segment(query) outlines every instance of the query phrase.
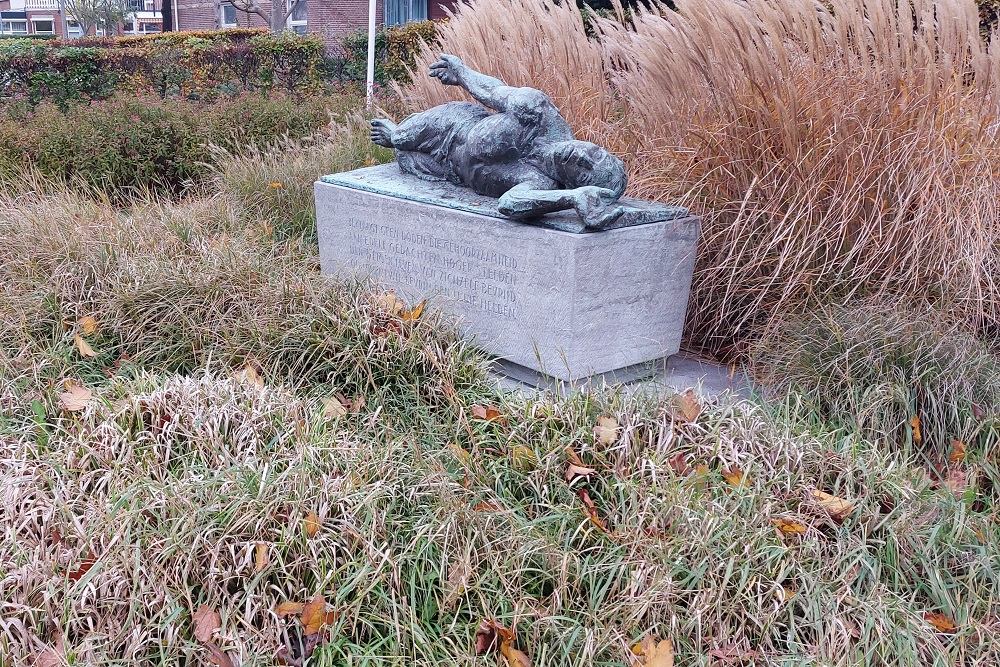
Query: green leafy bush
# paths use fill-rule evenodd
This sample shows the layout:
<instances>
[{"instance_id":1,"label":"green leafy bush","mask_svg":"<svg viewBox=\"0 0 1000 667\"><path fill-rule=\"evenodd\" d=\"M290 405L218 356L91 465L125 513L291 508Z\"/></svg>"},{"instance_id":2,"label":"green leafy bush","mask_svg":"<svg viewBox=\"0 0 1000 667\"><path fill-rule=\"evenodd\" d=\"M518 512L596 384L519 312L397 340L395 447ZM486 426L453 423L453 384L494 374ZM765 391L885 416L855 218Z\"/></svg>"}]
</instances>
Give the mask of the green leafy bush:
<instances>
[{"instance_id":1,"label":"green leafy bush","mask_svg":"<svg viewBox=\"0 0 1000 667\"><path fill-rule=\"evenodd\" d=\"M48 176L83 183L103 190L115 197L127 197L136 192L150 190L180 193L208 173L213 155L209 143L231 150L240 150L249 145L266 145L285 137L304 137L328 122L330 112L351 104L350 100L332 97L243 94L209 103L116 96L108 100L76 105L65 111L52 102L8 106L6 121L0 125L0 182L15 180L26 167Z\"/></svg>"},{"instance_id":2,"label":"green leafy bush","mask_svg":"<svg viewBox=\"0 0 1000 667\"><path fill-rule=\"evenodd\" d=\"M72 101L106 99L117 90L154 92L161 97L209 98L245 91L315 91L319 86L323 44L316 36L299 36L291 33L273 34L256 30L230 30L119 38L90 38L73 42L16 40L0 46L0 97L28 99L33 105L49 98L65 108Z\"/></svg>"},{"instance_id":3,"label":"green leafy bush","mask_svg":"<svg viewBox=\"0 0 1000 667\"><path fill-rule=\"evenodd\" d=\"M437 22L427 20L381 30L376 35L375 52L375 81L383 85L391 81L406 82L411 78L409 73L415 62L415 57L423 43L435 44L437 36ZM364 81L366 77L368 36L366 31L358 31L347 36L342 43L343 56L333 60L330 67L335 78L351 81Z\"/></svg>"}]
</instances>

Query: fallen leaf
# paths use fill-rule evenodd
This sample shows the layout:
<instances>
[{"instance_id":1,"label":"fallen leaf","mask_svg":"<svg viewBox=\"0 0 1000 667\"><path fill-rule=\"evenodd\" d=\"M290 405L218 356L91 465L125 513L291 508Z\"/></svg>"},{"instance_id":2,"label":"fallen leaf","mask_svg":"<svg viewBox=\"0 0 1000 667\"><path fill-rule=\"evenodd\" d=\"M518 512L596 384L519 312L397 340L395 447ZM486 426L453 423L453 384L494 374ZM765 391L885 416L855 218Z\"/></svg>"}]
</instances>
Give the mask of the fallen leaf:
<instances>
[{"instance_id":1,"label":"fallen leaf","mask_svg":"<svg viewBox=\"0 0 1000 667\"><path fill-rule=\"evenodd\" d=\"M952 468L943 480L944 485L955 495L962 495L968 488L969 484L967 472L960 468Z\"/></svg>"},{"instance_id":2,"label":"fallen leaf","mask_svg":"<svg viewBox=\"0 0 1000 667\"><path fill-rule=\"evenodd\" d=\"M402 312L406 305L398 298L394 292L388 292L376 298L376 302L380 307L383 310L389 313L390 315L395 316Z\"/></svg>"},{"instance_id":3,"label":"fallen leaf","mask_svg":"<svg viewBox=\"0 0 1000 667\"><path fill-rule=\"evenodd\" d=\"M921 422L919 415L913 415L910 420L910 423L912 431L912 436L914 443L919 445L922 441Z\"/></svg>"},{"instance_id":4,"label":"fallen leaf","mask_svg":"<svg viewBox=\"0 0 1000 667\"><path fill-rule=\"evenodd\" d=\"M232 659L213 642L206 643L206 647L210 654L209 658L210 662L218 667L235 667Z\"/></svg>"},{"instance_id":5,"label":"fallen leaf","mask_svg":"<svg viewBox=\"0 0 1000 667\"><path fill-rule=\"evenodd\" d=\"M578 454L570 447L566 447L565 450L568 461L564 476L568 484L578 477L588 477L592 474L596 473L596 469L584 465Z\"/></svg>"},{"instance_id":6,"label":"fallen leaf","mask_svg":"<svg viewBox=\"0 0 1000 667\"><path fill-rule=\"evenodd\" d=\"M728 646L720 648L714 649L709 652L709 658L720 661L724 664L736 664L757 659L760 654L756 651L743 651L733 646Z\"/></svg>"},{"instance_id":7,"label":"fallen leaf","mask_svg":"<svg viewBox=\"0 0 1000 667\"><path fill-rule=\"evenodd\" d=\"M254 559L255 567L255 571L259 573L266 569L269 563L269 552L267 544L263 542L257 542L255 546L255 554Z\"/></svg>"},{"instance_id":8,"label":"fallen leaf","mask_svg":"<svg viewBox=\"0 0 1000 667\"><path fill-rule=\"evenodd\" d=\"M209 642L213 637L214 633L221 628L221 620L220 616L216 610L206 605L201 605L194 614L192 618L194 626L194 635L197 640L203 644Z\"/></svg>"},{"instance_id":9,"label":"fallen leaf","mask_svg":"<svg viewBox=\"0 0 1000 667\"><path fill-rule=\"evenodd\" d=\"M97 563L96 559L92 557L88 557L81 561L80 565L75 570L68 572L68 578L72 581L78 581Z\"/></svg>"},{"instance_id":10,"label":"fallen leaf","mask_svg":"<svg viewBox=\"0 0 1000 667\"><path fill-rule=\"evenodd\" d=\"M419 319L425 307L426 300L421 300L416 306L411 309L403 309L398 316L404 321L415 321Z\"/></svg>"},{"instance_id":11,"label":"fallen leaf","mask_svg":"<svg viewBox=\"0 0 1000 667\"><path fill-rule=\"evenodd\" d=\"M771 522L781 533L786 535L805 534L807 531L807 526L800 522L794 520L782 518L772 518Z\"/></svg>"},{"instance_id":12,"label":"fallen leaf","mask_svg":"<svg viewBox=\"0 0 1000 667\"><path fill-rule=\"evenodd\" d=\"M349 413L347 407L336 397L327 397L322 399L323 410L323 414L326 419L336 419L344 416Z\"/></svg>"},{"instance_id":13,"label":"fallen leaf","mask_svg":"<svg viewBox=\"0 0 1000 667\"><path fill-rule=\"evenodd\" d=\"M318 633L326 623L328 617L325 598L321 594L317 594L313 599L306 603L301 615L301 621L306 635L313 635Z\"/></svg>"},{"instance_id":14,"label":"fallen leaf","mask_svg":"<svg viewBox=\"0 0 1000 667\"><path fill-rule=\"evenodd\" d=\"M594 435L596 439L600 444L609 445L614 444L618 438L618 429L619 425L616 419L606 416L598 417L597 424L593 429Z\"/></svg>"},{"instance_id":15,"label":"fallen leaf","mask_svg":"<svg viewBox=\"0 0 1000 667\"><path fill-rule=\"evenodd\" d=\"M83 335L91 335L95 333L98 327L98 322L93 316L88 315L79 319L77 323Z\"/></svg>"},{"instance_id":16,"label":"fallen leaf","mask_svg":"<svg viewBox=\"0 0 1000 667\"><path fill-rule=\"evenodd\" d=\"M750 480L739 467L733 467L723 470L722 474L725 480L732 486L736 487L747 486Z\"/></svg>"},{"instance_id":17,"label":"fallen leaf","mask_svg":"<svg viewBox=\"0 0 1000 667\"><path fill-rule=\"evenodd\" d=\"M693 390L689 389L683 393L675 396L672 402L673 412L674 418L687 422L694 422L701 413L702 407L697 396Z\"/></svg>"},{"instance_id":18,"label":"fallen leaf","mask_svg":"<svg viewBox=\"0 0 1000 667\"><path fill-rule=\"evenodd\" d=\"M966 445L963 440L952 439L951 443L951 447L949 455L949 461L952 463L960 463L966 458Z\"/></svg>"},{"instance_id":19,"label":"fallen leaf","mask_svg":"<svg viewBox=\"0 0 1000 667\"><path fill-rule=\"evenodd\" d=\"M47 647L37 654L33 663L33 667L62 667L67 664L64 642L61 632L56 639L54 647Z\"/></svg>"},{"instance_id":20,"label":"fallen leaf","mask_svg":"<svg viewBox=\"0 0 1000 667\"><path fill-rule=\"evenodd\" d=\"M641 641L633 646L631 650L633 654L640 657L642 665L646 667L673 667L674 663L674 653L672 643L669 639L658 641L656 637L652 635L646 635Z\"/></svg>"},{"instance_id":21,"label":"fallen leaf","mask_svg":"<svg viewBox=\"0 0 1000 667\"><path fill-rule=\"evenodd\" d=\"M305 606L303 603L286 601L278 604L274 611L280 617L291 615L297 615L302 614Z\"/></svg>"},{"instance_id":22,"label":"fallen leaf","mask_svg":"<svg viewBox=\"0 0 1000 667\"><path fill-rule=\"evenodd\" d=\"M611 535L611 532L604 521L599 515L596 506L586 489L580 488L577 493L586 508L589 519L596 527L606 534Z\"/></svg>"},{"instance_id":23,"label":"fallen leaf","mask_svg":"<svg viewBox=\"0 0 1000 667\"><path fill-rule=\"evenodd\" d=\"M510 640L501 642L500 652L506 659L509 667L532 667L531 661L526 654L519 650L512 647Z\"/></svg>"},{"instance_id":24,"label":"fallen leaf","mask_svg":"<svg viewBox=\"0 0 1000 667\"><path fill-rule=\"evenodd\" d=\"M264 382L260 375L254 366L249 363L235 373L235 377L239 380L248 382L262 389L264 386Z\"/></svg>"},{"instance_id":25,"label":"fallen leaf","mask_svg":"<svg viewBox=\"0 0 1000 667\"><path fill-rule=\"evenodd\" d=\"M476 631L475 638L475 655L482 655L493 650L497 647L497 629L498 625L491 619L485 619L480 624Z\"/></svg>"},{"instance_id":26,"label":"fallen leaf","mask_svg":"<svg viewBox=\"0 0 1000 667\"><path fill-rule=\"evenodd\" d=\"M984 420L986 414L984 410L979 404L973 403L971 406L972 415L976 420L980 421Z\"/></svg>"},{"instance_id":27,"label":"fallen leaf","mask_svg":"<svg viewBox=\"0 0 1000 667\"><path fill-rule=\"evenodd\" d=\"M80 355L85 358L92 358L97 356L96 353L90 345L78 334L74 334L73 341Z\"/></svg>"},{"instance_id":28,"label":"fallen leaf","mask_svg":"<svg viewBox=\"0 0 1000 667\"><path fill-rule=\"evenodd\" d=\"M471 409L471 413L473 418L490 422L502 421L502 414L499 409L491 405L474 405Z\"/></svg>"},{"instance_id":29,"label":"fallen leaf","mask_svg":"<svg viewBox=\"0 0 1000 667\"><path fill-rule=\"evenodd\" d=\"M59 394L59 400L65 410L72 412L84 410L93 397L92 391L78 384L71 380L67 380L64 385L65 391Z\"/></svg>"},{"instance_id":30,"label":"fallen leaf","mask_svg":"<svg viewBox=\"0 0 1000 667\"><path fill-rule=\"evenodd\" d=\"M814 490L811 494L814 500L836 520L841 521L851 514L855 507L853 503L838 497L819 490Z\"/></svg>"},{"instance_id":31,"label":"fallen leaf","mask_svg":"<svg viewBox=\"0 0 1000 667\"><path fill-rule=\"evenodd\" d=\"M279 181L271 181L268 185L269 189L276 190L283 189L284 187L283 183Z\"/></svg>"},{"instance_id":32,"label":"fallen leaf","mask_svg":"<svg viewBox=\"0 0 1000 667\"><path fill-rule=\"evenodd\" d=\"M310 511L305 518L303 523L306 536L309 538L313 538L319 531L322 525L321 520L315 511Z\"/></svg>"},{"instance_id":33,"label":"fallen leaf","mask_svg":"<svg viewBox=\"0 0 1000 667\"><path fill-rule=\"evenodd\" d=\"M797 594L797 592L782 585L782 601L787 602L794 598Z\"/></svg>"},{"instance_id":34,"label":"fallen leaf","mask_svg":"<svg viewBox=\"0 0 1000 667\"><path fill-rule=\"evenodd\" d=\"M462 462L467 464L471 462L471 453L466 450L456 443L454 442L449 443L449 448L455 456L457 458Z\"/></svg>"},{"instance_id":35,"label":"fallen leaf","mask_svg":"<svg viewBox=\"0 0 1000 667\"><path fill-rule=\"evenodd\" d=\"M474 506L473 504L472 510L478 512L498 512L502 510L497 504L487 501L477 502Z\"/></svg>"},{"instance_id":36,"label":"fallen leaf","mask_svg":"<svg viewBox=\"0 0 1000 667\"><path fill-rule=\"evenodd\" d=\"M687 464L686 457L683 453L678 453L669 459L668 460L668 464L677 476L683 476L689 474L691 470L690 466Z\"/></svg>"},{"instance_id":37,"label":"fallen leaf","mask_svg":"<svg viewBox=\"0 0 1000 667\"><path fill-rule=\"evenodd\" d=\"M512 460L515 468L520 471L529 471L538 467L538 459L534 451L529 447L522 445L517 445L511 449Z\"/></svg>"},{"instance_id":38,"label":"fallen leaf","mask_svg":"<svg viewBox=\"0 0 1000 667\"><path fill-rule=\"evenodd\" d=\"M957 630L957 626L952 618L944 614L935 612L928 612L924 614L925 620L941 633L952 633Z\"/></svg>"}]
</instances>

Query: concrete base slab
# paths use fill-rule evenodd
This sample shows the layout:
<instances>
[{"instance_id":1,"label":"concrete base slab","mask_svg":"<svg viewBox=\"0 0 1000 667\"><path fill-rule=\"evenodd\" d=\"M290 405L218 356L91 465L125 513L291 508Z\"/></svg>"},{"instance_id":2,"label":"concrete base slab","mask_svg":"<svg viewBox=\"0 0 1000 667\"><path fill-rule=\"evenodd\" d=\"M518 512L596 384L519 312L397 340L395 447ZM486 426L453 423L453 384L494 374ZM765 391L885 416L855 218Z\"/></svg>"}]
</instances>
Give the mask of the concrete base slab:
<instances>
[{"instance_id":1,"label":"concrete base slab","mask_svg":"<svg viewBox=\"0 0 1000 667\"><path fill-rule=\"evenodd\" d=\"M494 217L468 208L487 205L482 197L461 189L452 196L476 199L463 205L434 203L437 185L398 173L398 186L407 196L393 196L352 185L359 170L316 182L317 221L322 271L327 274L374 276L412 303L422 299L456 319L460 331L487 353L558 380L573 381L624 369L626 375L638 366L666 358L679 350L694 262L700 221L693 217L673 218L595 233L581 234Z\"/></svg>"}]
</instances>

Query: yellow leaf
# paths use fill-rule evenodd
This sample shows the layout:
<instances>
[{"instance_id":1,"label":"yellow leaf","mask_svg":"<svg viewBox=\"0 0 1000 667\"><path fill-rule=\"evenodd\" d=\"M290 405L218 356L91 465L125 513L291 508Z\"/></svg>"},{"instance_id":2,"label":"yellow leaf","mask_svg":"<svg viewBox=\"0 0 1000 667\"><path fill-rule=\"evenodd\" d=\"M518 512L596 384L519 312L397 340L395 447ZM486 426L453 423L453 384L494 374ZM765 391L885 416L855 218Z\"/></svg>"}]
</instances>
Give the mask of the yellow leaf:
<instances>
[{"instance_id":1,"label":"yellow leaf","mask_svg":"<svg viewBox=\"0 0 1000 667\"><path fill-rule=\"evenodd\" d=\"M722 474L726 481L731 485L735 487L745 486L749 484L749 477L744 475L744 472L738 467L732 467L724 470Z\"/></svg>"},{"instance_id":2,"label":"yellow leaf","mask_svg":"<svg viewBox=\"0 0 1000 667\"><path fill-rule=\"evenodd\" d=\"M633 646L631 650L633 654L641 658L641 664L647 667L673 667L674 663L674 653L672 643L669 639L658 641L656 637L652 635L647 635L640 642Z\"/></svg>"},{"instance_id":3,"label":"yellow leaf","mask_svg":"<svg viewBox=\"0 0 1000 667\"><path fill-rule=\"evenodd\" d=\"M595 437L599 443L606 445L614 444L618 438L618 428L619 426L618 421L611 417L603 416L598 418L597 423L593 430Z\"/></svg>"},{"instance_id":4,"label":"yellow leaf","mask_svg":"<svg viewBox=\"0 0 1000 667\"><path fill-rule=\"evenodd\" d=\"M782 598L784 602L790 601L792 599L797 595L797 592L793 590L786 587L782 586Z\"/></svg>"},{"instance_id":5,"label":"yellow leaf","mask_svg":"<svg viewBox=\"0 0 1000 667\"><path fill-rule=\"evenodd\" d=\"M466 450L456 443L452 442L448 445L454 455L454 456L464 463L471 463L471 453Z\"/></svg>"},{"instance_id":6,"label":"yellow leaf","mask_svg":"<svg viewBox=\"0 0 1000 667\"><path fill-rule=\"evenodd\" d=\"M506 640L501 643L500 652L506 659L508 667L532 667L531 662L527 655L521 651L512 647L510 640Z\"/></svg>"},{"instance_id":7,"label":"yellow leaf","mask_svg":"<svg viewBox=\"0 0 1000 667\"><path fill-rule=\"evenodd\" d=\"M673 400L673 414L676 419L687 422L694 422L701 413L702 408L697 396L694 391L689 389L682 394L675 396Z\"/></svg>"},{"instance_id":8,"label":"yellow leaf","mask_svg":"<svg viewBox=\"0 0 1000 667\"><path fill-rule=\"evenodd\" d=\"M425 307L426 300L422 300L421 302L411 309L404 309L399 316L404 321L415 321L419 319Z\"/></svg>"},{"instance_id":9,"label":"yellow leaf","mask_svg":"<svg viewBox=\"0 0 1000 667\"><path fill-rule=\"evenodd\" d=\"M313 538L318 533L321 527L321 520L315 511L310 511L304 520L304 528L307 538Z\"/></svg>"},{"instance_id":10,"label":"yellow leaf","mask_svg":"<svg viewBox=\"0 0 1000 667\"><path fill-rule=\"evenodd\" d=\"M262 542L257 542L255 546L255 555L254 559L255 565L255 571L258 573L262 572L269 564L269 551L266 543Z\"/></svg>"},{"instance_id":11,"label":"yellow leaf","mask_svg":"<svg viewBox=\"0 0 1000 667\"><path fill-rule=\"evenodd\" d=\"M83 335L92 335L97 331L98 325L97 320L90 314L79 319L77 323Z\"/></svg>"},{"instance_id":12,"label":"yellow leaf","mask_svg":"<svg viewBox=\"0 0 1000 667\"><path fill-rule=\"evenodd\" d=\"M84 410L93 397L92 391L76 383L71 380L67 380L64 385L65 391L59 395L60 402L66 410L72 412Z\"/></svg>"},{"instance_id":13,"label":"yellow leaf","mask_svg":"<svg viewBox=\"0 0 1000 667\"><path fill-rule=\"evenodd\" d=\"M855 507L853 503L838 497L819 490L813 490L812 495L813 499L831 515L835 519L839 521L844 519L852 513Z\"/></svg>"},{"instance_id":14,"label":"yellow leaf","mask_svg":"<svg viewBox=\"0 0 1000 667\"><path fill-rule=\"evenodd\" d=\"M519 445L512 448L511 454L513 463L515 468L520 471L527 471L535 469L538 464L538 459L533 450L525 445Z\"/></svg>"},{"instance_id":15,"label":"yellow leaf","mask_svg":"<svg viewBox=\"0 0 1000 667\"><path fill-rule=\"evenodd\" d=\"M925 620L941 633L952 633L956 631L957 627L953 619L942 613L933 613L929 612L924 615Z\"/></svg>"},{"instance_id":16,"label":"yellow leaf","mask_svg":"<svg viewBox=\"0 0 1000 667\"><path fill-rule=\"evenodd\" d=\"M336 419L345 416L348 412L347 407L336 397L327 397L322 400L324 418L330 419Z\"/></svg>"},{"instance_id":17,"label":"yellow leaf","mask_svg":"<svg viewBox=\"0 0 1000 667\"><path fill-rule=\"evenodd\" d=\"M286 602L279 603L275 609L275 613L280 617L291 615L297 615L302 613L305 606L303 603L286 601Z\"/></svg>"},{"instance_id":18,"label":"yellow leaf","mask_svg":"<svg viewBox=\"0 0 1000 667\"><path fill-rule=\"evenodd\" d=\"M213 635L221 626L221 620L217 611L206 605L201 605L193 616L194 630L195 637L199 642L204 643L211 641Z\"/></svg>"},{"instance_id":19,"label":"yellow leaf","mask_svg":"<svg viewBox=\"0 0 1000 667\"><path fill-rule=\"evenodd\" d=\"M922 440L921 423L920 419L918 415L913 415L910 420L910 424L912 429L912 434L913 440L915 444L920 444Z\"/></svg>"},{"instance_id":20,"label":"yellow leaf","mask_svg":"<svg viewBox=\"0 0 1000 667\"><path fill-rule=\"evenodd\" d=\"M960 463L966 458L966 445L962 440L954 439L951 442L951 449L949 455L949 461L952 463Z\"/></svg>"},{"instance_id":21,"label":"yellow leaf","mask_svg":"<svg viewBox=\"0 0 1000 667\"><path fill-rule=\"evenodd\" d=\"M74 334L73 340L75 345L77 348L80 355L86 358L91 358L96 356L95 352L89 344L78 334Z\"/></svg>"},{"instance_id":22,"label":"yellow leaf","mask_svg":"<svg viewBox=\"0 0 1000 667\"><path fill-rule=\"evenodd\" d=\"M301 617L301 621L306 635L313 635L318 633L326 623L327 619L326 601L322 595L318 594L304 606Z\"/></svg>"},{"instance_id":23,"label":"yellow leaf","mask_svg":"<svg viewBox=\"0 0 1000 667\"><path fill-rule=\"evenodd\" d=\"M235 373L235 377L239 380L252 384L259 388L263 388L264 384L263 380L254 366L249 363Z\"/></svg>"},{"instance_id":24,"label":"yellow leaf","mask_svg":"<svg viewBox=\"0 0 1000 667\"><path fill-rule=\"evenodd\" d=\"M268 185L269 188L275 190L282 189L284 186L282 182L278 181L271 181Z\"/></svg>"},{"instance_id":25,"label":"yellow leaf","mask_svg":"<svg viewBox=\"0 0 1000 667\"><path fill-rule=\"evenodd\" d=\"M600 530L610 536L613 534L598 513L596 505L589 495L586 489L581 488L576 492L585 506L590 522Z\"/></svg>"},{"instance_id":26,"label":"yellow leaf","mask_svg":"<svg viewBox=\"0 0 1000 667\"><path fill-rule=\"evenodd\" d=\"M771 521L774 526L783 534L789 535L798 534L805 534L807 531L807 526L798 521L781 518L772 518Z\"/></svg>"}]
</instances>

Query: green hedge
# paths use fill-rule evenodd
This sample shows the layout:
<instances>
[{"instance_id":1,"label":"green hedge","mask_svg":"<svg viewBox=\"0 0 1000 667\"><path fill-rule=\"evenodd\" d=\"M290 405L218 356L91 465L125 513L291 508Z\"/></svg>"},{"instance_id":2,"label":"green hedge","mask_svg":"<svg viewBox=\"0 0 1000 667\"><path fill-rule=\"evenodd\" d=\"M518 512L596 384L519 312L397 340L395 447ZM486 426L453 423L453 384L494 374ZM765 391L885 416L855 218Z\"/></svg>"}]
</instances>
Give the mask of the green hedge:
<instances>
[{"instance_id":1,"label":"green hedge","mask_svg":"<svg viewBox=\"0 0 1000 667\"><path fill-rule=\"evenodd\" d=\"M413 66L415 56L423 42L436 43L437 35L436 23L429 20L381 30L376 35L375 81L383 85L392 81L407 82L409 69ZM368 38L367 31L362 30L349 35L341 42L342 54L330 63L333 78L350 81L365 81L367 70L367 50Z\"/></svg>"},{"instance_id":2,"label":"green hedge","mask_svg":"<svg viewBox=\"0 0 1000 667\"><path fill-rule=\"evenodd\" d=\"M117 90L152 92L163 98L170 97L202 99L248 91L268 91L276 89L300 92L317 90L319 84L324 45L316 36L299 36L289 32L278 34L244 29L108 38L91 38L67 42L19 40L0 44L0 97L28 100L32 105L50 99L65 109L73 101L107 99Z\"/></svg>"},{"instance_id":3,"label":"green hedge","mask_svg":"<svg viewBox=\"0 0 1000 667\"><path fill-rule=\"evenodd\" d=\"M210 143L233 151L249 144L267 145L284 136L297 137L308 135L327 123L331 112L351 107L352 99L314 95L303 96L244 94L210 103L118 95L108 100L74 105L65 111L49 100L33 107L27 103L9 105L0 124L0 183L14 184L25 168L33 168L47 176L81 182L100 188L116 198L126 198L136 192L151 190L179 194L208 173L213 158Z\"/></svg>"}]
</instances>

